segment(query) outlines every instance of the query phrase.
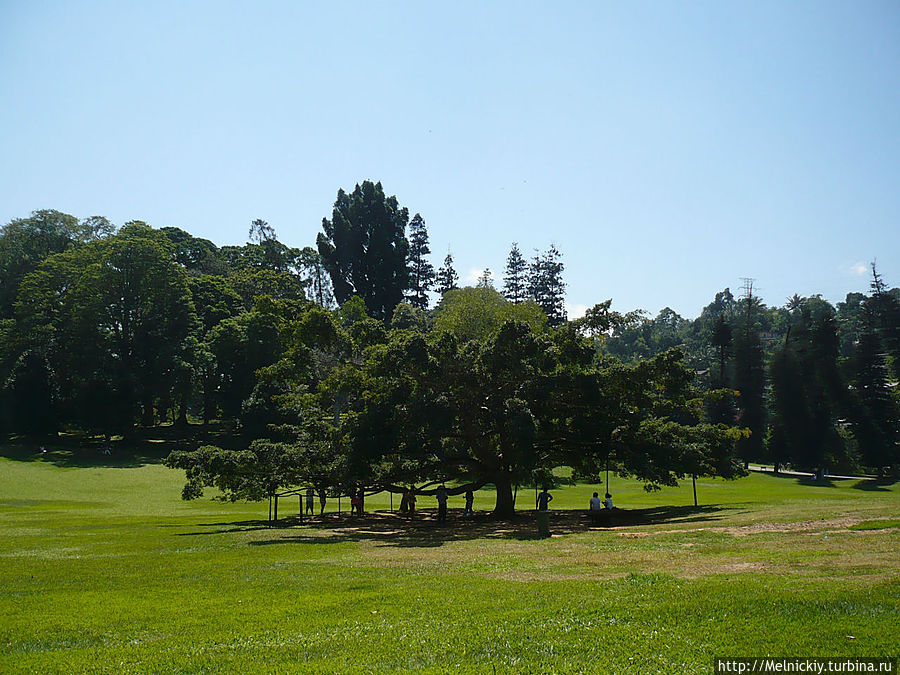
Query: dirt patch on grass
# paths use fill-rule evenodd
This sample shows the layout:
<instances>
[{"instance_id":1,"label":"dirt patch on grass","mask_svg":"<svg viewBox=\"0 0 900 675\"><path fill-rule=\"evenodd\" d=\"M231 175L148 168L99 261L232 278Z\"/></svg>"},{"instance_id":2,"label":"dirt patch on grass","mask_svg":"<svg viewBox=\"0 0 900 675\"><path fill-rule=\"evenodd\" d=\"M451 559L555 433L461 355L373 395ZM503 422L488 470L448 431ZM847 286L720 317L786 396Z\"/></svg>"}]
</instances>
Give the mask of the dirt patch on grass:
<instances>
[{"instance_id":1,"label":"dirt patch on grass","mask_svg":"<svg viewBox=\"0 0 900 675\"><path fill-rule=\"evenodd\" d=\"M681 578L693 579L714 574L739 574L753 572L759 572L768 569L767 565L758 561L753 561L729 559L712 559L704 558L696 561L689 567L674 574Z\"/></svg>"},{"instance_id":2,"label":"dirt patch on grass","mask_svg":"<svg viewBox=\"0 0 900 675\"><path fill-rule=\"evenodd\" d=\"M737 537L744 537L750 535L764 533L783 533L808 532L822 530L839 531L843 532L852 525L860 522L860 518L846 517L833 519L782 523L768 522L762 522L739 526L715 527L701 527L686 529L673 529L657 530L652 534L671 534L686 533L702 531L727 533Z\"/></svg>"},{"instance_id":3,"label":"dirt patch on grass","mask_svg":"<svg viewBox=\"0 0 900 675\"><path fill-rule=\"evenodd\" d=\"M578 514L555 513L550 525L555 535L548 539L537 539L532 519L526 515L509 522L486 518L458 519L442 525L427 517L410 521L385 513L357 520L322 519L320 523L307 521L307 527L289 527L264 534L279 536L258 543L344 543L356 545L335 547L327 563L359 568L384 568L415 575L448 574L524 582L610 581L632 573L663 573L687 580L716 575L771 574L803 578L831 575L842 579L867 578L894 568L896 538L890 534L864 538L854 535L882 533L878 530L853 531L847 528L864 517L841 513L818 519L808 518L798 522L703 523L671 530L647 517L633 526L592 527L592 522ZM719 514L698 514L707 521ZM718 536L694 537L699 531Z\"/></svg>"}]
</instances>

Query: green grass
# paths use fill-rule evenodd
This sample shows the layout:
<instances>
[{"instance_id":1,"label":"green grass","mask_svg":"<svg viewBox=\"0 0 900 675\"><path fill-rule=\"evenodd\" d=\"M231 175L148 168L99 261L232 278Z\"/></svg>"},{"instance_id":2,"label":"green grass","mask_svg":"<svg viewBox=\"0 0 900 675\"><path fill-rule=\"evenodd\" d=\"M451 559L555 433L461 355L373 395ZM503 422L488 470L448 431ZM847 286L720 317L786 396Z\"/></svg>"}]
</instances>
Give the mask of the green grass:
<instances>
[{"instance_id":1,"label":"green grass","mask_svg":"<svg viewBox=\"0 0 900 675\"><path fill-rule=\"evenodd\" d=\"M880 519L876 520L870 520L857 523L850 526L850 530L877 530L889 528L900 528L900 520L894 519Z\"/></svg>"},{"instance_id":2,"label":"green grass","mask_svg":"<svg viewBox=\"0 0 900 675\"><path fill-rule=\"evenodd\" d=\"M819 486L758 473L735 482L698 480L699 508L694 508L690 483L648 495L638 484L613 476L610 488L621 511L606 527L591 528L581 514L565 510L584 508L593 489L603 493L605 486L572 486L554 491L551 540L535 539L531 513L505 524L482 517L464 522L454 510L446 528L430 520L434 499L423 497L417 505L426 511L412 523L383 512L360 520L334 514L297 525L297 500L282 501L278 528L265 524L267 505L179 500L183 476L159 465L118 459L110 466L91 465L91 457L50 456L37 461L19 452L16 459L0 459L0 672L172 672L447 673L709 672L715 655L896 655L900 644L900 486L838 480ZM367 510L387 509L390 500L384 495L367 499ZM519 509L532 507L534 492L519 490ZM493 493L480 491L475 508L492 507ZM462 498L453 498L450 507L461 510Z\"/></svg>"}]
</instances>

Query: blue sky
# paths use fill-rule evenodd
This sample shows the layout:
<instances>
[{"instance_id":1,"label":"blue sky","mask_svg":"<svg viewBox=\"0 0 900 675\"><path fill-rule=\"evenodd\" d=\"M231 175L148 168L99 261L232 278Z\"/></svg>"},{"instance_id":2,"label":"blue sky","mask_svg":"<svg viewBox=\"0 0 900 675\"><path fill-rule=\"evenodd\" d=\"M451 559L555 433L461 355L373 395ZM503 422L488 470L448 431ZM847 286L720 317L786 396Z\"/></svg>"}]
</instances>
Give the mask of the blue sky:
<instances>
[{"instance_id":1,"label":"blue sky","mask_svg":"<svg viewBox=\"0 0 900 675\"><path fill-rule=\"evenodd\" d=\"M765 301L779 306L792 293L821 293L832 302L868 286L866 263L875 258L890 285L900 285L900 3L894 2L464 2L257 2L41 2L0 0L0 223L46 207L80 216L105 215L117 224L140 218L157 227L175 225L222 245L243 243L252 219L266 219L286 244L311 245L339 189L372 178L427 221L436 265L450 248L464 279L487 265L499 276L513 240L528 254L555 244L564 254L569 303L574 309L612 298L614 309L657 311L666 305L691 318L720 290L752 276Z\"/></svg>"}]
</instances>

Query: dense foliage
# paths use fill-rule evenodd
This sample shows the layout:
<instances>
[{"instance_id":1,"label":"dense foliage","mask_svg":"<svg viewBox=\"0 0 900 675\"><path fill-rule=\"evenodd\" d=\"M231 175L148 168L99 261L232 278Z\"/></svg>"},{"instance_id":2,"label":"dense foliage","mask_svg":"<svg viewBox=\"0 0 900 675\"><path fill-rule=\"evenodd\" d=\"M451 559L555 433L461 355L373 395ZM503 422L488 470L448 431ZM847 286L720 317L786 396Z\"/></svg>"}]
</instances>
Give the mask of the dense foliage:
<instances>
[{"instance_id":1,"label":"dense foliage","mask_svg":"<svg viewBox=\"0 0 900 675\"><path fill-rule=\"evenodd\" d=\"M691 475L738 476L742 462L769 460L803 469L882 469L899 463L900 411L896 387L900 365L900 291L888 287L874 268L871 294L853 293L835 307L820 297L792 297L784 307L768 308L749 288L737 299L725 288L693 322L666 308L654 319L639 310L620 315L606 300L573 322L565 319L562 255L553 247L528 263L514 243L499 294L487 271L477 287L459 288L451 254L435 273L424 219L416 213L406 238L408 212L377 183L364 182L349 193L341 191L315 248L290 248L262 219L252 222L247 245L221 247L174 227L156 229L136 220L116 231L104 218L79 219L54 211L38 211L0 228L0 432L40 437L67 429L107 438L132 434L137 425L207 423L216 420L232 429L228 443L173 453L168 462L187 471L186 498L214 486L233 499L258 499L290 486L312 485L321 491L428 489L449 480L453 490L489 483L497 487L497 511L509 513L513 486L550 480L556 467L567 465L583 476L594 475L609 462L653 487Z\"/></svg>"}]
</instances>

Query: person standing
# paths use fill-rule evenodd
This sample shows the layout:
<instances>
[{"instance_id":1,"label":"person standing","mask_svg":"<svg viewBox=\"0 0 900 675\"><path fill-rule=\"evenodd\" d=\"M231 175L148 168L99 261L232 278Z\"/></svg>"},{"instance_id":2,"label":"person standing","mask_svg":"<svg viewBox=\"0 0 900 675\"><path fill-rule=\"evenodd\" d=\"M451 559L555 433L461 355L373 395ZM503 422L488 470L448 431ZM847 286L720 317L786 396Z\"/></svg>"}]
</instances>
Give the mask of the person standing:
<instances>
[{"instance_id":1,"label":"person standing","mask_svg":"<svg viewBox=\"0 0 900 675\"><path fill-rule=\"evenodd\" d=\"M324 515L324 511L326 504L326 493L324 488L319 490L320 511L320 515Z\"/></svg>"},{"instance_id":2,"label":"person standing","mask_svg":"<svg viewBox=\"0 0 900 675\"><path fill-rule=\"evenodd\" d=\"M474 501L474 492L470 489L465 492L465 507L464 514L469 516L474 515L474 511L473 507Z\"/></svg>"},{"instance_id":3,"label":"person standing","mask_svg":"<svg viewBox=\"0 0 900 675\"><path fill-rule=\"evenodd\" d=\"M306 505L305 514L314 514L314 497L315 493L313 487L308 487L306 491Z\"/></svg>"},{"instance_id":4,"label":"person standing","mask_svg":"<svg viewBox=\"0 0 900 675\"><path fill-rule=\"evenodd\" d=\"M552 496L549 492L547 486L544 486L542 492L538 495L537 502L537 507L539 511L549 511L549 502L553 500Z\"/></svg>"},{"instance_id":5,"label":"person standing","mask_svg":"<svg viewBox=\"0 0 900 675\"><path fill-rule=\"evenodd\" d=\"M438 522L445 522L447 515L447 503L449 494L445 486L443 484L438 487L435 493L438 503Z\"/></svg>"},{"instance_id":6,"label":"person standing","mask_svg":"<svg viewBox=\"0 0 900 675\"><path fill-rule=\"evenodd\" d=\"M603 510L603 503L599 497L598 492L594 492L589 504L589 512L592 522L596 524L600 521Z\"/></svg>"}]
</instances>

